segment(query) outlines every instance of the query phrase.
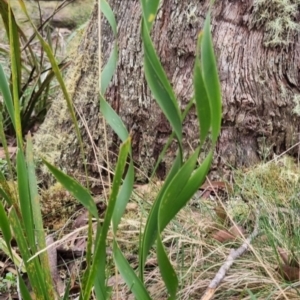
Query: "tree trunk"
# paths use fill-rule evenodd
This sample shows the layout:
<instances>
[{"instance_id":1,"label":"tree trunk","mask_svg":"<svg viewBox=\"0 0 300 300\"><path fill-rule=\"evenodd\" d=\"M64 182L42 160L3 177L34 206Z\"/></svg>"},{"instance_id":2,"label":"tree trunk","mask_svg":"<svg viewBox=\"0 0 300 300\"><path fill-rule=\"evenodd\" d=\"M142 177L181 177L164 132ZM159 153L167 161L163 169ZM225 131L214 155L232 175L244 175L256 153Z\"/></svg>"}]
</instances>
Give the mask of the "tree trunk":
<instances>
[{"instance_id":1,"label":"tree trunk","mask_svg":"<svg viewBox=\"0 0 300 300\"><path fill-rule=\"evenodd\" d=\"M214 168L221 170L220 166L230 165L234 167L253 164L261 159L270 158L285 151L298 142L299 136L298 114L300 102L299 85L299 31L290 31L284 20L299 22L299 14L295 3L295 12L286 13L279 5L257 4L258 1L236 1L224 0L215 2L212 13L212 33L222 88L223 100L223 116L222 131L215 154ZM139 0L125 1L110 0L109 2L115 13L118 24L119 63L117 71L106 95L107 100L122 118L129 130L134 128L133 145L133 157L139 169L138 180L144 180L151 172L159 154L171 133L171 128L158 107L148 88L143 72L143 56L140 35L140 24L141 12ZM193 94L193 69L197 36L203 25L210 1L185 1L163 0L152 33L152 37L159 56L174 89L183 110ZM67 84L78 113L85 121L80 121L90 172L96 174L98 170L94 153L93 142L97 149L97 157L101 165L105 165L105 142L102 123L99 113L98 80L98 43L97 6L95 6L92 17L72 66L68 73ZM66 108L65 101L60 94L52 105L47 117L35 137L36 146L40 153L71 174L79 176L82 168L78 143ZM194 111L191 111L185 120L184 131L186 154L198 144L198 123ZM107 21L102 21L103 56L105 61L111 51L113 38ZM176 153L175 142L169 150L166 157L160 165L157 175L163 179ZM117 138L108 128L107 142L110 150L117 152ZM276 23L281 22L282 28L276 31ZM294 154L299 150L294 147L289 153Z\"/></svg>"}]
</instances>

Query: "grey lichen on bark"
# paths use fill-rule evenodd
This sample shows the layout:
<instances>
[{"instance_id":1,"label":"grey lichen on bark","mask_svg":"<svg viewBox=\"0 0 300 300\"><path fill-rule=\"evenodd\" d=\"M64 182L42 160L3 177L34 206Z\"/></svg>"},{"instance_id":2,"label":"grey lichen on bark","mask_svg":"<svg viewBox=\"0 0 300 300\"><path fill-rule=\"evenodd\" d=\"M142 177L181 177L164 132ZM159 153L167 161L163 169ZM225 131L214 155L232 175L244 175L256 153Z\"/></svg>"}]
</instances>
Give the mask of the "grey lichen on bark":
<instances>
[{"instance_id":1,"label":"grey lichen on bark","mask_svg":"<svg viewBox=\"0 0 300 300\"><path fill-rule=\"evenodd\" d=\"M273 47L278 46L287 46L294 41L294 35L300 31L299 18L299 10L300 0L280 0L276 1L268 0L254 0L253 4L249 18L249 28L251 29L255 27L259 29L262 28L264 32L264 39L265 45Z\"/></svg>"}]
</instances>

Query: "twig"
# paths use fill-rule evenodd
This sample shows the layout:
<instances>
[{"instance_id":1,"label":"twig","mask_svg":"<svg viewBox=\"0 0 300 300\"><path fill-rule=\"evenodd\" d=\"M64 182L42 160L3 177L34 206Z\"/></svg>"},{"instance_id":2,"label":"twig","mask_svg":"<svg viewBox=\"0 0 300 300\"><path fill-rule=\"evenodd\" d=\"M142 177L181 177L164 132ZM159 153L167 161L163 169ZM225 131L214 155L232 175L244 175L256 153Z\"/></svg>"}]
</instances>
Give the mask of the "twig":
<instances>
[{"instance_id":1,"label":"twig","mask_svg":"<svg viewBox=\"0 0 300 300\"><path fill-rule=\"evenodd\" d=\"M259 215L258 213L254 229L252 233L244 242L238 249L231 249L229 255L223 265L222 265L212 281L210 283L207 289L201 299L202 300L207 300L211 299L215 292L217 287L219 286L221 282L224 278L227 272L230 268L234 262L234 260L238 258L248 249L249 245L254 238L258 235L259 231Z\"/></svg>"}]
</instances>

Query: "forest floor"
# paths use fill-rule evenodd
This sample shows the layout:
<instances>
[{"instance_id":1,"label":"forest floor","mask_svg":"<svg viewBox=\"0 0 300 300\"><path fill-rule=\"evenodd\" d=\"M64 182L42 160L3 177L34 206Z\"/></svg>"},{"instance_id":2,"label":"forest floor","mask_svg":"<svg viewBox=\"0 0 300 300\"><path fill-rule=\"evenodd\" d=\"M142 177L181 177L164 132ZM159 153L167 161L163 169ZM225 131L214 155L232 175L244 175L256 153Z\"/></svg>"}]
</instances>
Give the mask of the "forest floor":
<instances>
[{"instance_id":1,"label":"forest floor","mask_svg":"<svg viewBox=\"0 0 300 300\"><path fill-rule=\"evenodd\" d=\"M299 216L300 198L300 166L293 158L283 156L266 163L262 163L251 168L232 171L232 181L206 182L188 204L164 231L163 238L169 257L176 268L179 279L178 299L273 299L300 299L299 278L300 220ZM119 232L119 241L132 266L137 266L137 259L140 229L144 227L147 214L159 189L160 183L141 186L137 186ZM146 282L153 299L167 299L164 283L160 276L154 247L146 263ZM131 299L128 295L128 290L120 278L113 275L108 281L113 285L114 299Z\"/></svg>"},{"instance_id":2,"label":"forest floor","mask_svg":"<svg viewBox=\"0 0 300 300\"><path fill-rule=\"evenodd\" d=\"M240 170L233 170L231 181L206 182L188 204L180 212L163 233L163 241L179 279L178 299L186 300L191 299L300 299L299 285L300 213L300 190L299 186L300 166L292 157L283 156L266 163L262 163L251 168ZM77 213L63 222L51 221L51 214L45 217L47 221L55 225L52 229L54 239L60 241L57 248L58 260L54 263L62 290L70 280L72 298L76 298L80 289L80 279L85 262L84 253L86 246L86 212L78 206ZM122 251L134 269L138 268L139 236L145 225L148 214L162 183L158 182L136 186L118 230L118 241ZM155 246L146 260L145 282L153 299L167 299L166 290L158 268ZM116 272L111 255L112 251L109 241L113 239L110 231L108 242L107 254L112 266L107 270L108 284L111 288L111 299L134 299L120 275ZM0 295L14 294L16 281L8 279L15 273L13 265L1 255L2 277L0 284ZM105 212L105 198L100 196L98 203L103 203L97 207ZM60 212L55 211L55 215L63 215L67 207L62 207Z\"/></svg>"}]
</instances>

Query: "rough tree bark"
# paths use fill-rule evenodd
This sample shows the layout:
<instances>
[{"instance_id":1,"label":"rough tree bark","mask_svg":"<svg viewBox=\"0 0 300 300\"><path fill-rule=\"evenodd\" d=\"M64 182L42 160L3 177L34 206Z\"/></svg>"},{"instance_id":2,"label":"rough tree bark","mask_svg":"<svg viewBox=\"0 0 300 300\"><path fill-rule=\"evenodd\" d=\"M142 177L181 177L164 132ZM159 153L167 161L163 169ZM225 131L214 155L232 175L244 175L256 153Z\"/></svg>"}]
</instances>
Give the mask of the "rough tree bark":
<instances>
[{"instance_id":1,"label":"rough tree bark","mask_svg":"<svg viewBox=\"0 0 300 300\"><path fill-rule=\"evenodd\" d=\"M263 4L257 4L258 1L239 1L221 0L215 2L212 14L212 31L223 94L223 116L222 131L215 154L214 167L227 165L234 166L248 165L258 162L260 158L269 158L286 150L299 141L299 130L297 108L300 98L299 94L300 82L299 32L283 27L279 34L273 28L281 8L270 5L268 0ZM118 69L106 97L113 107L118 112L129 129L134 128L133 147L134 159L140 168L139 179L144 180L151 170L171 131L170 127L162 115L149 91L143 73L142 50L140 36L140 22L141 12L139 0L128 1L109 0L118 21L119 41L119 58ZM187 1L163 0L153 31L152 37L163 65L176 93L182 110L193 94L192 75L197 34L202 27L210 2L193 0ZM98 149L100 164L104 163L105 143L101 118L99 114L98 85L98 50L97 7L95 6L91 20L69 73L67 82L75 105L87 124L90 134L81 126L91 172L97 172L90 136ZM80 172L82 168L77 141L62 97L60 94L49 112L46 120L37 133L35 138L37 150L71 174ZM198 128L193 110L185 120L184 133L186 140L186 152L198 143ZM103 20L103 41L104 61L111 50L112 36L108 23ZM168 152L158 171L158 176L163 177L175 154L175 143ZM291 22L299 22L299 12L295 1L290 1L296 10L288 15ZM111 150L116 151L116 139L112 132L108 130L108 144ZM295 148L289 152L294 155L299 150ZM270 22L263 17L269 12Z\"/></svg>"}]
</instances>

